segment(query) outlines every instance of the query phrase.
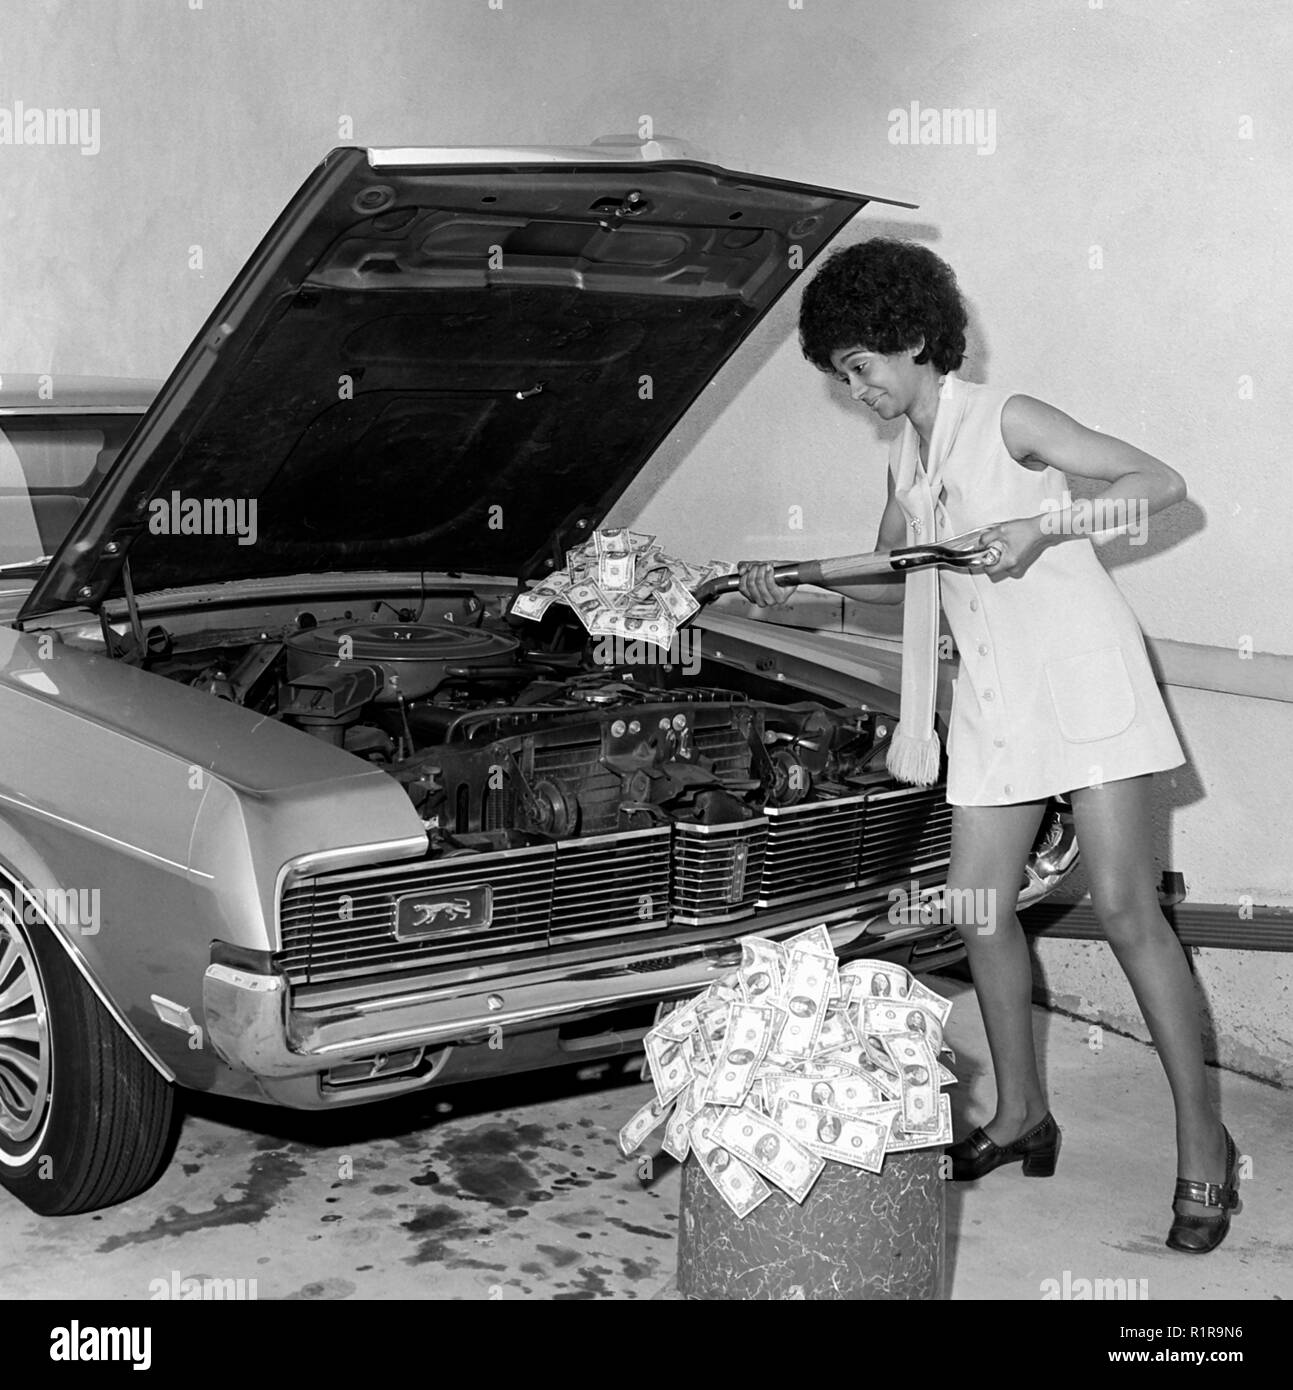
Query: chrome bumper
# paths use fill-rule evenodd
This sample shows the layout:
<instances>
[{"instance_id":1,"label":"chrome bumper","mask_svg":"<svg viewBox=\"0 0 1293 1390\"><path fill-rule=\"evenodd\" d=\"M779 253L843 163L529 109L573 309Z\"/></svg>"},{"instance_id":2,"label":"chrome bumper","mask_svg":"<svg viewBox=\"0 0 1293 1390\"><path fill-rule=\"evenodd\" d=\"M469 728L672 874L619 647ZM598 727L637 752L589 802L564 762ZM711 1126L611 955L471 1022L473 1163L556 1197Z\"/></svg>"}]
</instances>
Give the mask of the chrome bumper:
<instances>
[{"instance_id":1,"label":"chrome bumper","mask_svg":"<svg viewBox=\"0 0 1293 1390\"><path fill-rule=\"evenodd\" d=\"M740 949L731 940L654 948L610 964L602 962L574 968L546 967L530 974L313 1008L293 1006L288 985L283 976L254 974L221 963L211 964L205 972L203 998L209 1040L216 1053L233 1068L264 1078L303 1077L389 1051L421 1047L434 1048L553 1026L632 1004L694 993L737 966ZM827 923L837 953L844 958L868 947L873 951L929 934L924 927L892 927L882 911ZM790 936L823 919L801 920L767 936ZM867 931L878 920L889 929L877 934Z\"/></svg>"}]
</instances>

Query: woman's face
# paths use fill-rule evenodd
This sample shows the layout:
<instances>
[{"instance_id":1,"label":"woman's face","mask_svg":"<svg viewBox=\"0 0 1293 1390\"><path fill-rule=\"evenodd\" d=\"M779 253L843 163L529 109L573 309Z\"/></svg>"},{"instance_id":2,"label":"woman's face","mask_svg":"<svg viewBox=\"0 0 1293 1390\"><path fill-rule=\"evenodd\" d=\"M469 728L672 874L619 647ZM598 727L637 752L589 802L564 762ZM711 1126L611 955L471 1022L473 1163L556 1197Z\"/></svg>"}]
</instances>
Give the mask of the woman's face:
<instances>
[{"instance_id":1,"label":"woman's face","mask_svg":"<svg viewBox=\"0 0 1293 1390\"><path fill-rule=\"evenodd\" d=\"M923 348L923 340L914 347L895 354L883 354L858 346L841 348L830 355L837 379L848 386L853 399L862 401L883 419L894 419L906 412L917 398L918 391L929 369L928 364L917 366L912 360Z\"/></svg>"}]
</instances>

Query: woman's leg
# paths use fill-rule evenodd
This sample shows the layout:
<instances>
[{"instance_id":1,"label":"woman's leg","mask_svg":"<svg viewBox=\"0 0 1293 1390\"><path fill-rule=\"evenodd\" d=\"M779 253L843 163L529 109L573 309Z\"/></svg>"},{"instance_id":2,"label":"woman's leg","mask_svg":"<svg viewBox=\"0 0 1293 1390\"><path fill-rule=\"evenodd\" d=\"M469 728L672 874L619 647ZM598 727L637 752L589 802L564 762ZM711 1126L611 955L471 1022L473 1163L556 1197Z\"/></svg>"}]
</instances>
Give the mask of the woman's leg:
<instances>
[{"instance_id":1,"label":"woman's leg","mask_svg":"<svg viewBox=\"0 0 1293 1390\"><path fill-rule=\"evenodd\" d=\"M1151 841L1151 777L1147 775L1074 790L1071 794L1078 841L1089 878L1093 905L1113 952L1128 977L1167 1076L1175 1106L1179 1177L1219 1183L1225 1179L1225 1143L1220 1121L1211 1102L1206 1084L1199 1012L1194 984L1183 950L1160 910L1154 880L1154 859ZM1178 1212L1214 1216L1216 1211L1193 1202L1178 1202Z\"/></svg>"},{"instance_id":2,"label":"woman's leg","mask_svg":"<svg viewBox=\"0 0 1293 1390\"><path fill-rule=\"evenodd\" d=\"M983 1129L997 1145L1007 1145L1045 1118L1048 1106L1037 1069L1032 1029L1032 972L1028 947L1015 912L1026 860L1036 837L1046 803L1042 801L997 807L954 807L948 888L954 890L987 890L989 923L957 922L964 941L987 1034L996 1085L996 1112Z\"/></svg>"}]
</instances>

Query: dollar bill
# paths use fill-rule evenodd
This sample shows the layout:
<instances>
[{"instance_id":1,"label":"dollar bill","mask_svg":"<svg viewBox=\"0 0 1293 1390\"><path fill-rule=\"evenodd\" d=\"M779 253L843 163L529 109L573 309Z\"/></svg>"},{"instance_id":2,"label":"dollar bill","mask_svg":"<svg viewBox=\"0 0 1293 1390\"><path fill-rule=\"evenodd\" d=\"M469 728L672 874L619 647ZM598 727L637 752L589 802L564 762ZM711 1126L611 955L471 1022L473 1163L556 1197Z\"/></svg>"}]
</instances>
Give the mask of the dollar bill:
<instances>
[{"instance_id":1,"label":"dollar bill","mask_svg":"<svg viewBox=\"0 0 1293 1390\"><path fill-rule=\"evenodd\" d=\"M755 1170L717 1141L714 1135L715 1123L705 1108L692 1124L690 1134L691 1147L708 1179L738 1219L744 1217L770 1195L772 1189Z\"/></svg>"},{"instance_id":2,"label":"dollar bill","mask_svg":"<svg viewBox=\"0 0 1293 1390\"><path fill-rule=\"evenodd\" d=\"M671 651L675 628L665 618L642 622L640 628L629 624L625 634L628 638L650 643L660 649L665 656Z\"/></svg>"},{"instance_id":3,"label":"dollar bill","mask_svg":"<svg viewBox=\"0 0 1293 1390\"><path fill-rule=\"evenodd\" d=\"M912 978L907 998L911 1001L921 1004L936 1016L941 1026L945 1024L952 1007L952 1002L925 986L921 981Z\"/></svg>"},{"instance_id":4,"label":"dollar bill","mask_svg":"<svg viewBox=\"0 0 1293 1390\"><path fill-rule=\"evenodd\" d=\"M592 538L595 552L599 557L611 554L623 555L631 552L633 548L629 530L625 528L605 528L594 531Z\"/></svg>"},{"instance_id":5,"label":"dollar bill","mask_svg":"<svg viewBox=\"0 0 1293 1390\"><path fill-rule=\"evenodd\" d=\"M706 1000L703 994L686 1001L677 1001L659 1008L655 1023L647 1035L648 1039L653 1034L675 1041L682 1041L702 1027L702 1008Z\"/></svg>"},{"instance_id":6,"label":"dollar bill","mask_svg":"<svg viewBox=\"0 0 1293 1390\"><path fill-rule=\"evenodd\" d=\"M721 1145L783 1191L795 1201L801 1204L824 1167L825 1161L767 1118L742 1110L728 1110L715 1126L715 1136Z\"/></svg>"},{"instance_id":7,"label":"dollar bill","mask_svg":"<svg viewBox=\"0 0 1293 1390\"><path fill-rule=\"evenodd\" d=\"M893 1002L880 998L865 1000L862 1006L861 1030L865 1035L880 1036L899 1033L914 1033L926 1037L935 1053L942 1045L942 1022L924 1007L923 1002L914 1005L910 1000Z\"/></svg>"},{"instance_id":8,"label":"dollar bill","mask_svg":"<svg viewBox=\"0 0 1293 1390\"><path fill-rule=\"evenodd\" d=\"M758 1113L769 1114L765 1091L765 1083L762 1077L756 1075L744 1100L743 1107Z\"/></svg>"},{"instance_id":9,"label":"dollar bill","mask_svg":"<svg viewBox=\"0 0 1293 1390\"><path fill-rule=\"evenodd\" d=\"M699 1028L688 1038L689 1054L693 1075L703 1078L707 1086L709 1076L717 1059L718 1049L703 1029Z\"/></svg>"},{"instance_id":10,"label":"dollar bill","mask_svg":"<svg viewBox=\"0 0 1293 1390\"><path fill-rule=\"evenodd\" d=\"M571 586L592 583L596 578L596 558L581 554L573 554L568 556L565 574L570 581Z\"/></svg>"},{"instance_id":11,"label":"dollar bill","mask_svg":"<svg viewBox=\"0 0 1293 1390\"><path fill-rule=\"evenodd\" d=\"M723 1051L717 1061L711 1074L708 1096L709 1103L727 1106L740 1105L749 1090L755 1074L767 1053L779 1012L772 1009L743 1004L733 1006L728 1022Z\"/></svg>"},{"instance_id":12,"label":"dollar bill","mask_svg":"<svg viewBox=\"0 0 1293 1390\"><path fill-rule=\"evenodd\" d=\"M888 1124L821 1106L784 1099L777 1104L774 1118L778 1126L794 1136L806 1147L824 1159L831 1159L874 1173L881 1172L890 1128Z\"/></svg>"},{"instance_id":13,"label":"dollar bill","mask_svg":"<svg viewBox=\"0 0 1293 1390\"><path fill-rule=\"evenodd\" d=\"M634 558L632 554L612 554L600 554L598 562L598 585L606 593L621 593L632 590L634 586Z\"/></svg>"},{"instance_id":14,"label":"dollar bill","mask_svg":"<svg viewBox=\"0 0 1293 1390\"><path fill-rule=\"evenodd\" d=\"M627 631L632 632L638 630L638 626L645 623L662 621L665 617L657 598L653 595L646 599L631 601L623 611Z\"/></svg>"},{"instance_id":15,"label":"dollar bill","mask_svg":"<svg viewBox=\"0 0 1293 1390\"><path fill-rule=\"evenodd\" d=\"M818 1052L825 1053L838 1049L856 1047L859 1041L858 1035L844 1010L836 1008L831 1008L828 1006L818 1037L816 1047Z\"/></svg>"},{"instance_id":16,"label":"dollar bill","mask_svg":"<svg viewBox=\"0 0 1293 1390\"><path fill-rule=\"evenodd\" d=\"M658 593L658 598L665 611L674 623L681 624L699 610L700 604L680 581L672 578L670 583Z\"/></svg>"},{"instance_id":17,"label":"dollar bill","mask_svg":"<svg viewBox=\"0 0 1293 1390\"><path fill-rule=\"evenodd\" d=\"M742 961L738 974L741 990L746 1001L752 1003L764 1003L776 1000L780 997L785 965L785 952L778 944L759 937L741 937Z\"/></svg>"},{"instance_id":18,"label":"dollar bill","mask_svg":"<svg viewBox=\"0 0 1293 1390\"><path fill-rule=\"evenodd\" d=\"M852 976L857 982L853 988L852 1002L869 997L883 997L906 998L911 977L905 968L886 961L862 960L850 962L839 968L841 976Z\"/></svg>"},{"instance_id":19,"label":"dollar bill","mask_svg":"<svg viewBox=\"0 0 1293 1390\"><path fill-rule=\"evenodd\" d=\"M661 1148L679 1163L684 1162L690 1149L690 1137L689 1126L682 1117L678 1108L674 1107L665 1126L664 1136L661 1143Z\"/></svg>"},{"instance_id":20,"label":"dollar bill","mask_svg":"<svg viewBox=\"0 0 1293 1390\"><path fill-rule=\"evenodd\" d=\"M622 615L612 610L607 609L580 614L587 631L593 636L611 636L618 637L624 635L624 621Z\"/></svg>"},{"instance_id":21,"label":"dollar bill","mask_svg":"<svg viewBox=\"0 0 1293 1390\"><path fill-rule=\"evenodd\" d=\"M883 1035L883 1045L902 1076L902 1125L907 1132L927 1132L937 1125L939 1092L936 1060L927 1040L919 1034Z\"/></svg>"},{"instance_id":22,"label":"dollar bill","mask_svg":"<svg viewBox=\"0 0 1293 1390\"><path fill-rule=\"evenodd\" d=\"M851 1114L863 1113L870 1107L889 1099L881 1089L867 1078L849 1075L829 1076L820 1070L803 1075L785 1074L765 1076L762 1083L768 1108L775 1114L777 1105L784 1100L830 1108Z\"/></svg>"},{"instance_id":23,"label":"dollar bill","mask_svg":"<svg viewBox=\"0 0 1293 1390\"><path fill-rule=\"evenodd\" d=\"M566 593L566 601L586 625L600 612L607 612L611 606L598 587L591 583L575 583Z\"/></svg>"},{"instance_id":24,"label":"dollar bill","mask_svg":"<svg viewBox=\"0 0 1293 1390\"><path fill-rule=\"evenodd\" d=\"M703 1107L703 1096L706 1083L704 1078L697 1078L690 1082L680 1096L666 1124L662 1148L680 1163L684 1161L690 1148L690 1137L691 1123Z\"/></svg>"},{"instance_id":25,"label":"dollar bill","mask_svg":"<svg viewBox=\"0 0 1293 1390\"><path fill-rule=\"evenodd\" d=\"M901 1127L902 1121L900 1100L894 1099L889 1101L871 1106L861 1113L861 1117L872 1121L885 1127L888 1132L886 1143L886 1152L893 1149L893 1135L902 1133Z\"/></svg>"},{"instance_id":26,"label":"dollar bill","mask_svg":"<svg viewBox=\"0 0 1293 1390\"><path fill-rule=\"evenodd\" d=\"M634 567L641 583L636 588L648 590L651 594L657 594L669 585L674 577L675 571L672 565L663 561L661 557L648 556L643 558L642 563Z\"/></svg>"},{"instance_id":27,"label":"dollar bill","mask_svg":"<svg viewBox=\"0 0 1293 1390\"><path fill-rule=\"evenodd\" d=\"M951 1143L953 1134L950 1099L945 1095L940 1095L938 1101L937 1124L933 1129L922 1133L908 1131L901 1125L901 1116L896 1116L891 1124L887 1147L887 1152L906 1151L922 1148L941 1147Z\"/></svg>"},{"instance_id":28,"label":"dollar bill","mask_svg":"<svg viewBox=\"0 0 1293 1390\"><path fill-rule=\"evenodd\" d=\"M725 1031L730 1014L731 1002L737 1002L739 997L734 991L721 998L716 995L713 987L699 998L697 1005L697 1016L708 1038L712 1041L717 1041Z\"/></svg>"},{"instance_id":29,"label":"dollar bill","mask_svg":"<svg viewBox=\"0 0 1293 1390\"><path fill-rule=\"evenodd\" d=\"M627 1156L636 1150L653 1131L666 1120L670 1108L660 1103L658 1098L650 1101L636 1112L619 1132L619 1145L623 1154Z\"/></svg>"},{"instance_id":30,"label":"dollar bill","mask_svg":"<svg viewBox=\"0 0 1293 1390\"><path fill-rule=\"evenodd\" d=\"M656 1089L658 1100L663 1104L669 1103L687 1087L693 1078L692 1053L689 1039L677 1040L648 1033L643 1042L649 1063L651 1078Z\"/></svg>"},{"instance_id":31,"label":"dollar bill","mask_svg":"<svg viewBox=\"0 0 1293 1390\"><path fill-rule=\"evenodd\" d=\"M534 592L527 592L518 595L513 601L510 611L513 615L538 621L558 596L551 594L541 594Z\"/></svg>"},{"instance_id":32,"label":"dollar bill","mask_svg":"<svg viewBox=\"0 0 1293 1390\"><path fill-rule=\"evenodd\" d=\"M864 1052L871 1066L875 1069L895 1077L899 1076L898 1070L885 1047L883 1035L874 1035L862 1032L861 1036Z\"/></svg>"},{"instance_id":33,"label":"dollar bill","mask_svg":"<svg viewBox=\"0 0 1293 1390\"><path fill-rule=\"evenodd\" d=\"M723 977L710 986L708 993L714 1002L744 1002L740 988L739 975L736 971Z\"/></svg>"},{"instance_id":34,"label":"dollar bill","mask_svg":"<svg viewBox=\"0 0 1293 1390\"><path fill-rule=\"evenodd\" d=\"M834 956L826 957L808 949L794 948L789 953L783 989L786 1017L774 1044L779 1052L794 1057L805 1057L812 1052L825 1017L827 999L836 991L837 968Z\"/></svg>"},{"instance_id":35,"label":"dollar bill","mask_svg":"<svg viewBox=\"0 0 1293 1390\"><path fill-rule=\"evenodd\" d=\"M566 569L547 576L542 584L550 587L517 597L511 609L517 616L539 620L554 601L567 604L592 636L639 640L653 645L666 657L672 649L676 632L700 607L692 591L716 572L729 573L716 562L700 567L664 553L651 535L622 528L600 528L587 541L566 550Z\"/></svg>"},{"instance_id":36,"label":"dollar bill","mask_svg":"<svg viewBox=\"0 0 1293 1390\"><path fill-rule=\"evenodd\" d=\"M824 924L818 924L813 927L786 939L781 944L783 951L787 953L794 949L809 950L834 959L835 953L829 930ZM839 973L843 973L845 967L839 967Z\"/></svg>"}]
</instances>

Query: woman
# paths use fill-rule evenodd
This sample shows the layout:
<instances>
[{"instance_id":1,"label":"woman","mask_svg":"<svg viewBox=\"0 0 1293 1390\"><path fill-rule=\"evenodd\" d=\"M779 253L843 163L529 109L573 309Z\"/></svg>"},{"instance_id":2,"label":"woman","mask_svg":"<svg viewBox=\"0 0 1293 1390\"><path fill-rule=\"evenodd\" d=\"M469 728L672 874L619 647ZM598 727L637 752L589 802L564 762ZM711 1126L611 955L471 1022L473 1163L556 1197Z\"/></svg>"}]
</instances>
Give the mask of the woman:
<instances>
[{"instance_id":1,"label":"woman","mask_svg":"<svg viewBox=\"0 0 1293 1390\"><path fill-rule=\"evenodd\" d=\"M1213 1250L1226 1235L1237 1198L1237 1153L1208 1096L1195 995L1186 957L1158 907L1150 839L1151 773L1181 765L1184 755L1163 706L1134 616L1094 554L1090 532L1160 511L1184 499L1185 483L1170 466L1119 439L1090 430L1038 399L960 381L967 315L952 270L932 252L915 244L876 239L835 252L806 289L800 310L803 354L884 420L906 419L893 456L876 549L952 539L997 549L1000 558L974 571L948 569L832 587L852 598L889 603L905 598L902 714L888 766L903 781L928 784L937 777L939 747L933 731L934 649L939 598L961 655L949 731L947 799L954 808L948 887L995 892L995 923L961 927L988 1035L998 1098L992 1120L950 1148L953 1179L971 1180L1019 1159L1032 1177L1053 1173L1061 1139L1038 1074L1031 1025L1032 966L1015 910L1025 862L1050 796L1068 794L1100 924L1137 997L1167 1075L1175 1107L1178 1174L1168 1246L1191 1254ZM774 582L771 561L741 563L741 594L758 605L782 604L790 591ZM1069 501L1065 473L1105 482L1092 517Z\"/></svg>"}]
</instances>

